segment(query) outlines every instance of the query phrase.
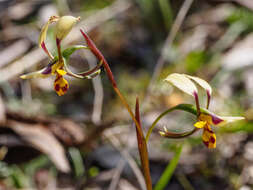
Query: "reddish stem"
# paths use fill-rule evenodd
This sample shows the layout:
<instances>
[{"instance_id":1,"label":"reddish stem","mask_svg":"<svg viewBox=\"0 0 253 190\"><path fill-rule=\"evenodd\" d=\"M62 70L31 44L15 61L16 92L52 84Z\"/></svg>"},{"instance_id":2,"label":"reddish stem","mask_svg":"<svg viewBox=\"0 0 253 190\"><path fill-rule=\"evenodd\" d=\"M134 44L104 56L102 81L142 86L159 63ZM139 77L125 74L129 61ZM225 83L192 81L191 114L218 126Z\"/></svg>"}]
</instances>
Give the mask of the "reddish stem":
<instances>
[{"instance_id":1,"label":"reddish stem","mask_svg":"<svg viewBox=\"0 0 253 190\"><path fill-rule=\"evenodd\" d=\"M196 104L197 112L197 116L201 115L200 114L200 107L198 95L195 91L194 94Z\"/></svg>"},{"instance_id":2,"label":"reddish stem","mask_svg":"<svg viewBox=\"0 0 253 190\"><path fill-rule=\"evenodd\" d=\"M209 107L211 96L210 92L211 91L207 90L207 104L206 108L208 109Z\"/></svg>"},{"instance_id":3,"label":"reddish stem","mask_svg":"<svg viewBox=\"0 0 253 190\"><path fill-rule=\"evenodd\" d=\"M58 53L59 62L63 62L63 60L61 52L61 47L60 43L61 45L61 40L57 38L56 37L56 42Z\"/></svg>"},{"instance_id":4,"label":"reddish stem","mask_svg":"<svg viewBox=\"0 0 253 190\"><path fill-rule=\"evenodd\" d=\"M143 171L145 179L146 185L147 190L152 190L152 182L150 174L149 159L148 155L148 151L146 141L144 137L141 125L140 115L139 106L139 101L137 97L136 99L135 116L136 119L139 125L138 127L136 124L136 131L137 135L138 147L140 157Z\"/></svg>"},{"instance_id":5,"label":"reddish stem","mask_svg":"<svg viewBox=\"0 0 253 190\"><path fill-rule=\"evenodd\" d=\"M102 54L87 34L80 29L81 32L86 41L88 46L92 52L97 58L97 59L101 61L102 60L103 65L106 71L107 75L113 86L113 88L116 93L119 97L121 101L128 111L130 115L136 126L138 144L144 175L146 183L147 190L152 190L152 181L151 181L149 165L148 154L146 142L142 131L140 119L138 98L136 104L136 117L131 110L131 109L126 100L118 88L112 72L106 60Z\"/></svg>"},{"instance_id":6,"label":"reddish stem","mask_svg":"<svg viewBox=\"0 0 253 190\"><path fill-rule=\"evenodd\" d=\"M92 52L97 58L98 60L102 60L103 64L104 67L108 76L108 77L112 84L114 88L117 88L117 84L116 84L115 80L108 63L107 62L103 55L99 50L94 43L85 32L81 29L80 30L80 31L85 39L87 43L88 46Z\"/></svg>"}]
</instances>

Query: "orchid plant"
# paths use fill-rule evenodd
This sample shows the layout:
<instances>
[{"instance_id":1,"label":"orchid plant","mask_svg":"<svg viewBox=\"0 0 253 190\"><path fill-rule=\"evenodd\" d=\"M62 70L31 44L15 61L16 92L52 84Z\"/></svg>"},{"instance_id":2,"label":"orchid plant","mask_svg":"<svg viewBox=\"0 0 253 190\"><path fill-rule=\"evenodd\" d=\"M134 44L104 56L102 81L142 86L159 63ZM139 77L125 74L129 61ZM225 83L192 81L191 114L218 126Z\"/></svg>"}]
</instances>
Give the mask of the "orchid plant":
<instances>
[{"instance_id":1,"label":"orchid plant","mask_svg":"<svg viewBox=\"0 0 253 190\"><path fill-rule=\"evenodd\" d=\"M65 94L69 88L69 85L67 81L64 77L66 75L81 79L91 79L100 74L100 68L103 66L115 92L129 113L136 126L138 146L144 176L146 183L146 187L148 190L152 190L152 184L149 166L147 145L151 132L162 117L175 110L181 110L189 112L197 116L197 121L194 125L195 127L192 131L180 133L169 132L167 128L164 128L164 131L160 131L161 136L169 138L182 138L190 135L202 128L203 130L202 139L205 145L209 148L216 148L216 137L210 125L219 126L235 121L245 119L242 117L222 117L208 111L211 98L212 90L211 86L207 82L200 78L184 74L179 74L177 73L171 74L164 80L167 82L178 88L184 92L194 97L196 104L196 106L189 104L180 104L167 110L158 116L149 129L145 137L141 125L141 120L139 110L139 102L137 98L135 114L132 111L125 98L118 88L112 72L104 56L85 32L81 28L80 32L86 41L87 46L81 45L72 46L62 51L61 48L61 41L68 35L75 23L79 21L81 17L66 16L60 17L52 15L42 29L39 38L39 47L43 49L48 56L49 60L49 64L41 70L23 75L20 78L25 79L40 77L48 77L55 74L54 88L57 94L61 96ZM95 55L99 62L95 67L87 71L79 73L73 73L68 66L68 61L73 52L80 49L88 49ZM45 42L49 25L56 22L55 31L55 40L57 47L57 55L53 56L47 48ZM207 103L206 108L200 108L198 91L195 84L199 85L206 90L207 98Z\"/></svg>"},{"instance_id":2,"label":"orchid plant","mask_svg":"<svg viewBox=\"0 0 253 190\"><path fill-rule=\"evenodd\" d=\"M45 77L49 77L51 74L56 76L54 83L54 88L57 94L61 96L65 94L69 88L67 80L62 76L67 75L77 78L84 79L82 78L90 79L94 77L100 73L101 62L94 68L88 71L79 73L73 73L68 67L68 60L71 54L80 49L89 49L89 47L81 45L72 46L68 48L61 52L61 44L62 40L66 37L73 27L76 22L80 20L80 17L66 16L61 17L55 16L51 16L46 24L42 28L39 38L39 47L43 49L46 54L47 54L50 61L48 65L40 70L30 73L21 76L22 79L27 79L40 77L44 78ZM55 31L55 39L57 47L58 56L53 56L47 48L45 42L49 25L56 22Z\"/></svg>"},{"instance_id":3,"label":"orchid plant","mask_svg":"<svg viewBox=\"0 0 253 190\"><path fill-rule=\"evenodd\" d=\"M147 138L148 138L153 128L158 121L165 115L169 112L179 109L192 113L197 116L197 121L194 125L195 127L192 131L179 134L172 133L168 131L165 126L164 131L160 131L160 135L165 137L172 138L180 138L188 136L192 134L199 129L203 129L202 138L203 143L209 148L216 148L216 136L211 127L211 125L216 126L223 126L226 124L240 120L244 119L244 117L229 117L219 116L213 113L208 110L212 93L212 89L210 85L204 80L200 78L184 74L173 73L173 74L168 75L165 81L176 87L185 93L190 95L194 97L196 105L196 108L192 105L188 104L180 104L173 108L171 108L159 116L153 124L148 133ZM205 108L200 107L198 90L195 84L197 84L205 90L207 95L207 103Z\"/></svg>"}]
</instances>

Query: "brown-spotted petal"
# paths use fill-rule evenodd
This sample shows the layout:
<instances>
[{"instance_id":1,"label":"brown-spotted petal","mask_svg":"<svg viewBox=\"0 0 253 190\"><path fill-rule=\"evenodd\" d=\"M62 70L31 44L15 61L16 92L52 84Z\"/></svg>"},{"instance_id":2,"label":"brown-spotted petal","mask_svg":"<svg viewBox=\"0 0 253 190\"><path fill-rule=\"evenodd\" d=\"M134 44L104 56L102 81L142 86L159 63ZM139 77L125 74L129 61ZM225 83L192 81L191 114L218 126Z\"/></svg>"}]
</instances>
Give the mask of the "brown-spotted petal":
<instances>
[{"instance_id":1,"label":"brown-spotted petal","mask_svg":"<svg viewBox=\"0 0 253 190\"><path fill-rule=\"evenodd\" d=\"M54 88L57 94L60 96L64 95L67 91L69 89L69 85L66 79L64 79L62 75L57 74L56 77L54 84Z\"/></svg>"},{"instance_id":2,"label":"brown-spotted petal","mask_svg":"<svg viewBox=\"0 0 253 190\"><path fill-rule=\"evenodd\" d=\"M216 136L213 131L209 128L204 128L202 136L202 140L205 145L209 148L216 148Z\"/></svg>"}]
</instances>

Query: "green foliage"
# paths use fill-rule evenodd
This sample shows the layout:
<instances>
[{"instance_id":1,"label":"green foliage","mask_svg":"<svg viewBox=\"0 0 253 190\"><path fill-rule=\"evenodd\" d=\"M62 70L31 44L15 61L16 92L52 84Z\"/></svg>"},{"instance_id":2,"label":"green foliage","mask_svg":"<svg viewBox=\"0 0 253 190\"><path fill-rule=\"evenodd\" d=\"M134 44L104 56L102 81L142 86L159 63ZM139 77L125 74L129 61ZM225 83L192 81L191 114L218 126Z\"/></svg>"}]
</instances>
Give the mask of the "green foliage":
<instances>
[{"instance_id":1,"label":"green foliage","mask_svg":"<svg viewBox=\"0 0 253 190\"><path fill-rule=\"evenodd\" d=\"M86 46L80 45L74 45L76 46L72 46L66 49L62 52L62 55L67 61L73 53L78 50L83 49L90 49ZM58 59L58 55L57 58L55 59Z\"/></svg>"},{"instance_id":2,"label":"green foliage","mask_svg":"<svg viewBox=\"0 0 253 190\"><path fill-rule=\"evenodd\" d=\"M253 133L253 122L250 122L243 121L239 122L235 124L231 124L227 127L224 127L220 129L220 132L228 133L232 133L241 132Z\"/></svg>"},{"instance_id":3,"label":"green foliage","mask_svg":"<svg viewBox=\"0 0 253 190\"><path fill-rule=\"evenodd\" d=\"M159 3L161 11L163 16L164 22L164 24L167 30L169 30L172 24L173 18L173 13L171 7L170 1L168 0L159 0Z\"/></svg>"},{"instance_id":4,"label":"green foliage","mask_svg":"<svg viewBox=\"0 0 253 190\"><path fill-rule=\"evenodd\" d=\"M72 163L74 168L75 176L78 177L82 176L84 174L85 170L83 163L82 156L80 152L77 148L72 147L70 148L69 149L69 153L71 157Z\"/></svg>"},{"instance_id":5,"label":"green foliage","mask_svg":"<svg viewBox=\"0 0 253 190\"><path fill-rule=\"evenodd\" d=\"M11 175L8 177L10 177L10 181L14 187L18 188L22 188L30 186L28 185L29 183L29 179L19 167L15 165L13 165L11 169Z\"/></svg>"},{"instance_id":6,"label":"green foliage","mask_svg":"<svg viewBox=\"0 0 253 190\"><path fill-rule=\"evenodd\" d=\"M205 51L193 51L191 52L187 55L185 59L186 69L188 73L194 73L200 69L198 68L200 68L207 62L209 57Z\"/></svg>"},{"instance_id":7,"label":"green foliage","mask_svg":"<svg viewBox=\"0 0 253 190\"><path fill-rule=\"evenodd\" d=\"M155 187L154 190L163 190L169 182L179 161L183 146L182 144L178 146L176 150L173 158L167 166L164 171L158 182Z\"/></svg>"},{"instance_id":8,"label":"green foliage","mask_svg":"<svg viewBox=\"0 0 253 190\"><path fill-rule=\"evenodd\" d=\"M47 166L51 163L47 156L43 155L40 156L20 166L13 164L15 165L8 165L4 162L0 161L0 177L5 178L6 178L6 183L11 186L17 188L23 188L30 187L33 183L33 177L36 171Z\"/></svg>"},{"instance_id":9,"label":"green foliage","mask_svg":"<svg viewBox=\"0 0 253 190\"><path fill-rule=\"evenodd\" d=\"M252 19L253 21L253 15L252 11L247 10L249 9L243 8L238 8L227 18L227 22L230 24L233 24L237 22L241 22L239 23L244 24L248 31L253 31L253 24Z\"/></svg>"},{"instance_id":10,"label":"green foliage","mask_svg":"<svg viewBox=\"0 0 253 190\"><path fill-rule=\"evenodd\" d=\"M94 166L92 167L88 170L88 173L90 177L94 177L98 175L99 173L99 168L98 168Z\"/></svg>"},{"instance_id":11,"label":"green foliage","mask_svg":"<svg viewBox=\"0 0 253 190\"><path fill-rule=\"evenodd\" d=\"M85 11L97 9L101 9L111 4L112 3L114 2L110 0L102 0L104 1L98 0L85 0L82 7L82 10Z\"/></svg>"},{"instance_id":12,"label":"green foliage","mask_svg":"<svg viewBox=\"0 0 253 190\"><path fill-rule=\"evenodd\" d=\"M24 172L25 174L30 176L31 177L33 176L36 171L50 164L51 162L48 158L47 156L43 155L39 156L39 157L32 160L24 165Z\"/></svg>"}]
</instances>

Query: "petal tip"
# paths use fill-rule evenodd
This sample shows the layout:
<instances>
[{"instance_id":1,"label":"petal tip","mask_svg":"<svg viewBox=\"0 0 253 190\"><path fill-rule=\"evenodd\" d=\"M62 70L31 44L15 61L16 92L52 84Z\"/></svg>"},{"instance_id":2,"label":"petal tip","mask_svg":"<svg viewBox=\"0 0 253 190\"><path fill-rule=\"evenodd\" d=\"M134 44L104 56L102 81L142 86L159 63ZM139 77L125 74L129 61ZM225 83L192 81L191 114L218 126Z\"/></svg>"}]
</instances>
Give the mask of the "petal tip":
<instances>
[{"instance_id":1,"label":"petal tip","mask_svg":"<svg viewBox=\"0 0 253 190\"><path fill-rule=\"evenodd\" d=\"M166 133L163 131L159 131L159 134L164 137L166 136Z\"/></svg>"}]
</instances>

